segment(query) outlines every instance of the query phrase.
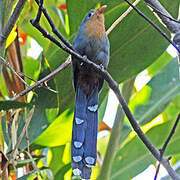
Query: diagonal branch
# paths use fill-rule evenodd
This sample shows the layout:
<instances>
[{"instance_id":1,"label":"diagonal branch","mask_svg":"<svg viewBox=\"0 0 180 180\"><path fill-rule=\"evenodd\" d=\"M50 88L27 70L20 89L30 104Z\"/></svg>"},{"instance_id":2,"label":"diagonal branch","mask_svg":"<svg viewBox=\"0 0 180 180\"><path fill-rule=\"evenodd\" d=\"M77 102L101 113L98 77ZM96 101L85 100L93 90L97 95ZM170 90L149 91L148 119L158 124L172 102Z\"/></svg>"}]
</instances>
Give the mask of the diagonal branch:
<instances>
[{"instance_id":1,"label":"diagonal branch","mask_svg":"<svg viewBox=\"0 0 180 180\"><path fill-rule=\"evenodd\" d=\"M19 0L10 18L9 19L7 24L0 35L0 52L2 48L4 43L5 43L6 40L14 26L23 8L26 1L27 0Z\"/></svg>"},{"instance_id":2,"label":"diagonal branch","mask_svg":"<svg viewBox=\"0 0 180 180\"><path fill-rule=\"evenodd\" d=\"M180 21L179 23L174 21L172 17L167 11L160 3L158 0L144 0L148 6L150 6L162 21L166 26L168 30L172 33L176 33L180 31Z\"/></svg>"},{"instance_id":3,"label":"diagonal branch","mask_svg":"<svg viewBox=\"0 0 180 180\"><path fill-rule=\"evenodd\" d=\"M173 18L169 13L164 10L164 7L160 6L163 7L161 9L163 8L163 10L159 10L160 9L153 6L153 5L148 3L148 0L144 0L147 1L147 5L152 8L153 12L155 12L157 14L162 15L161 18L162 20L165 19L164 21L164 25L166 23L167 19L173 22L170 23L174 22L178 23L179 25L180 23L180 21ZM170 26L168 22L167 24L167 28L170 30L172 28L171 32L174 32L172 31L176 32L176 26L172 27ZM164 11L166 12L163 12ZM169 26L169 29L168 27Z\"/></svg>"},{"instance_id":4,"label":"diagonal branch","mask_svg":"<svg viewBox=\"0 0 180 180\"><path fill-rule=\"evenodd\" d=\"M40 0L35 0L35 1L39 6L40 7L38 11L37 17L36 16L36 21L39 22L40 18L39 20L41 14L41 10L42 11L50 25L52 29L52 32L56 34L59 39L68 47L71 49L73 49L72 45L66 40L58 30L54 24L46 9L43 5L43 1L42 0L38 1ZM38 17L38 20L37 18Z\"/></svg>"},{"instance_id":5,"label":"diagonal branch","mask_svg":"<svg viewBox=\"0 0 180 180\"><path fill-rule=\"evenodd\" d=\"M68 59L55 70L46 76L42 79L38 81L33 85L28 88L15 96L9 100L13 101L17 100L19 97L23 96L29 92L36 88L42 84L43 84L54 77L55 76L60 72L69 66L71 62L71 58L69 57Z\"/></svg>"},{"instance_id":6,"label":"diagonal branch","mask_svg":"<svg viewBox=\"0 0 180 180\"><path fill-rule=\"evenodd\" d=\"M174 21L174 19L172 17L167 11L160 3L158 0L143 0L148 4L146 5L150 6L157 15L160 18L167 28L173 35L174 33L173 41L178 47L180 50L180 21ZM177 53L178 57L179 71L179 78L180 76L180 51L177 50L178 54Z\"/></svg>"},{"instance_id":7,"label":"diagonal branch","mask_svg":"<svg viewBox=\"0 0 180 180\"><path fill-rule=\"evenodd\" d=\"M179 48L176 44L176 43L171 40L166 34L166 33L163 32L155 23L150 20L152 19L150 19L145 15L131 3L127 0L123 0L126 1L140 16L142 17L156 29L171 45L172 43L172 45L180 54L180 49Z\"/></svg>"},{"instance_id":8,"label":"diagonal branch","mask_svg":"<svg viewBox=\"0 0 180 180\"><path fill-rule=\"evenodd\" d=\"M7 61L2 57L0 55L0 59L1 63L8 67L22 82L28 87L30 86L25 82L23 78L21 78L21 77L18 73L17 71L16 73L16 70L12 68L8 61Z\"/></svg>"},{"instance_id":9,"label":"diagonal branch","mask_svg":"<svg viewBox=\"0 0 180 180\"><path fill-rule=\"evenodd\" d=\"M175 132L175 131L180 119L180 114L179 114L171 131L162 148L161 150L160 148L160 158L162 159L163 156L167 146ZM160 167L160 162L157 167L156 173L154 179L155 180L157 179L157 175L158 175Z\"/></svg>"}]
</instances>

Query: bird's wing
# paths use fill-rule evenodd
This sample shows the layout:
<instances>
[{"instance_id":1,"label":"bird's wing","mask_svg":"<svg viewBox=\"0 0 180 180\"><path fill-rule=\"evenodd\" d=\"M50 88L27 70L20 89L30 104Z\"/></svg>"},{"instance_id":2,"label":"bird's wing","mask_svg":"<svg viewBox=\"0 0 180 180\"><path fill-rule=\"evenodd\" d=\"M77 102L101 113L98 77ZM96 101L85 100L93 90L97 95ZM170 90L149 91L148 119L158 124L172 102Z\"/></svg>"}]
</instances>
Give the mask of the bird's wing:
<instances>
[{"instance_id":1,"label":"bird's wing","mask_svg":"<svg viewBox=\"0 0 180 180\"><path fill-rule=\"evenodd\" d=\"M102 66L106 69L108 65L109 61L109 54L110 48L109 41L107 37L108 36L104 36L99 42L100 46L99 44L100 48L99 51L96 57L96 61L95 62L100 65L104 65ZM100 91L102 87L104 82L104 78L100 78L99 81L98 90Z\"/></svg>"},{"instance_id":2,"label":"bird's wing","mask_svg":"<svg viewBox=\"0 0 180 180\"><path fill-rule=\"evenodd\" d=\"M74 40L73 47L77 53L81 54L82 56L85 55L85 49L87 42L87 37L82 34L79 33L79 35L78 33ZM72 66L73 78L73 82L75 90L76 90L76 86L78 78L78 74L79 70L78 67L79 61L75 59L72 55Z\"/></svg>"}]
</instances>

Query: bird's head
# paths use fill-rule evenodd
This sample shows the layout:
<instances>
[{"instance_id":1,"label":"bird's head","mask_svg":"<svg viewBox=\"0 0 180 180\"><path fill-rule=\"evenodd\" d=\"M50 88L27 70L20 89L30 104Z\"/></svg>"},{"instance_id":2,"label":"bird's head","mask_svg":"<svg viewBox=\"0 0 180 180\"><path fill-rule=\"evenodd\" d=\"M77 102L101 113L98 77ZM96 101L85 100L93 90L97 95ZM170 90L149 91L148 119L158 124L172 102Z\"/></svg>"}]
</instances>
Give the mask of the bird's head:
<instances>
[{"instance_id":1,"label":"bird's head","mask_svg":"<svg viewBox=\"0 0 180 180\"><path fill-rule=\"evenodd\" d=\"M89 11L86 16L82 24L83 24L84 28L84 33L91 37L94 36L92 37L98 38L104 35L105 35L104 18L104 17L103 13L105 9L108 6L104 5L98 9L92 10Z\"/></svg>"}]
</instances>

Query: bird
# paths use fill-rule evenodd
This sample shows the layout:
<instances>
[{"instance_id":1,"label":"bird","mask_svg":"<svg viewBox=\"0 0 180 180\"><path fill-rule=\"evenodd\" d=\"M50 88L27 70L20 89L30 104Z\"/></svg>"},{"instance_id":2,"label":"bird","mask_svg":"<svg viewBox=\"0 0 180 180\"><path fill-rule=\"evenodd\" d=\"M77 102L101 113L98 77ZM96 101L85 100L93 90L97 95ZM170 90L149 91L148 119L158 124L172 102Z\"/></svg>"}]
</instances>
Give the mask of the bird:
<instances>
[{"instance_id":1,"label":"bird","mask_svg":"<svg viewBox=\"0 0 180 180\"><path fill-rule=\"evenodd\" d=\"M83 179L90 179L92 168L96 165L97 151L97 140L98 118L98 95L102 87L104 82L104 78L91 67L85 63L79 60L72 56L72 73L73 83L76 95L75 100L75 106L74 113L72 134L71 147L71 162L73 174L76 176L80 176ZM86 57L91 61L98 65L106 70L109 62L110 46L109 40L106 34L104 22L105 21L103 13L107 6L105 4L99 8L90 10L86 15L79 29L77 34L74 39L73 45L73 49L82 56Z\"/></svg>"}]
</instances>

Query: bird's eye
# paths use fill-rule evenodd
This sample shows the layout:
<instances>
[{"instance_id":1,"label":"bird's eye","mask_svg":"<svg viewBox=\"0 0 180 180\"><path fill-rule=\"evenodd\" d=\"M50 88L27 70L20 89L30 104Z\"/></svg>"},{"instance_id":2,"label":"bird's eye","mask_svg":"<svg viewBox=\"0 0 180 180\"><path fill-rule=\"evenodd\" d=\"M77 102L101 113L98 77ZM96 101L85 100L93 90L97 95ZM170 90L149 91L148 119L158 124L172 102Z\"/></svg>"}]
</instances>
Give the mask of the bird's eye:
<instances>
[{"instance_id":1,"label":"bird's eye","mask_svg":"<svg viewBox=\"0 0 180 180\"><path fill-rule=\"evenodd\" d=\"M88 15L89 19L93 14L93 12L90 12Z\"/></svg>"}]
</instances>

